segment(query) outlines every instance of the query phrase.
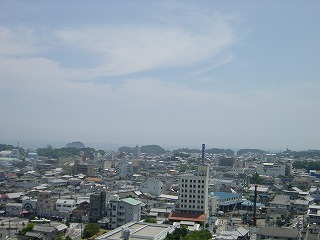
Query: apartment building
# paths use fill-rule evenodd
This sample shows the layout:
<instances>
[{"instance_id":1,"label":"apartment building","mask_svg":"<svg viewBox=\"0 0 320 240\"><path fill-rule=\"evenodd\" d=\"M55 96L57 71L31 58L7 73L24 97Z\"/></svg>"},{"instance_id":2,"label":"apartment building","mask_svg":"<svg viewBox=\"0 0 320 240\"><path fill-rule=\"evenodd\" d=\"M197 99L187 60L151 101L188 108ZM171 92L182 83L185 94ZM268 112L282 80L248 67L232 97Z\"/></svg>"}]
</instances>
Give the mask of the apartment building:
<instances>
[{"instance_id":1,"label":"apartment building","mask_svg":"<svg viewBox=\"0 0 320 240\"><path fill-rule=\"evenodd\" d=\"M109 219L108 228L110 229L114 229L132 221L139 221L141 218L141 206L142 202L139 201L132 198L119 199L119 196L115 195L116 196L110 196L110 200L108 206L108 216L110 220Z\"/></svg>"},{"instance_id":2,"label":"apartment building","mask_svg":"<svg viewBox=\"0 0 320 240\"><path fill-rule=\"evenodd\" d=\"M51 211L54 209L55 205L57 199L53 198L52 199L51 192L47 191L42 191L44 192L39 192L37 195L37 200L36 213L37 215L46 217L51 215Z\"/></svg>"},{"instance_id":3,"label":"apartment building","mask_svg":"<svg viewBox=\"0 0 320 240\"><path fill-rule=\"evenodd\" d=\"M74 168L75 174L83 173L81 174L83 174L90 177L95 176L94 166L95 165L81 162L76 162L74 166L75 170Z\"/></svg>"},{"instance_id":4,"label":"apartment building","mask_svg":"<svg viewBox=\"0 0 320 240\"><path fill-rule=\"evenodd\" d=\"M100 191L102 192L91 194L90 196L90 200L89 217L90 221L96 222L97 221L103 218L107 215L107 196L106 191Z\"/></svg>"}]
</instances>

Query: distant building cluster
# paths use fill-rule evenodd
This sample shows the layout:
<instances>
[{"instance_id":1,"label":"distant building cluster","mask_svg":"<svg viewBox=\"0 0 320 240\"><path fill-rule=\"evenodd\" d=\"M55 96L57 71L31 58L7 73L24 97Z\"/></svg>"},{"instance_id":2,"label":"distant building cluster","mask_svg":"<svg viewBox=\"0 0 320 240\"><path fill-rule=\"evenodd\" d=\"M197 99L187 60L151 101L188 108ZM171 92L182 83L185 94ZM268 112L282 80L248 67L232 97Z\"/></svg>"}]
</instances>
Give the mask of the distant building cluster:
<instances>
[{"instance_id":1,"label":"distant building cluster","mask_svg":"<svg viewBox=\"0 0 320 240\"><path fill-rule=\"evenodd\" d=\"M255 239L301 239L305 239L319 233L320 217L320 173L315 170L294 169L293 165L296 160L285 154L249 153L233 156L222 154L183 153L179 154L168 152L159 155L143 153L137 145L130 154L122 152L108 152L104 154L93 152L88 155L81 151L78 156L53 159L39 155L36 151L29 150L22 159L18 149L0 152L0 213L4 218L11 219L18 217L22 219L35 219L36 228L26 234L31 237L38 236L48 239L54 239L59 234L71 234L72 231L66 231L66 223L77 223L81 224L96 223L102 228L112 230L96 239L163 239L177 228L185 226L191 231L205 229L211 232L216 239L250 239L252 226L256 228ZM0 232L0 237L6 233L7 229L3 228ZM290 230L279 231L280 226ZM49 221L50 225L42 225Z\"/></svg>"}]
</instances>

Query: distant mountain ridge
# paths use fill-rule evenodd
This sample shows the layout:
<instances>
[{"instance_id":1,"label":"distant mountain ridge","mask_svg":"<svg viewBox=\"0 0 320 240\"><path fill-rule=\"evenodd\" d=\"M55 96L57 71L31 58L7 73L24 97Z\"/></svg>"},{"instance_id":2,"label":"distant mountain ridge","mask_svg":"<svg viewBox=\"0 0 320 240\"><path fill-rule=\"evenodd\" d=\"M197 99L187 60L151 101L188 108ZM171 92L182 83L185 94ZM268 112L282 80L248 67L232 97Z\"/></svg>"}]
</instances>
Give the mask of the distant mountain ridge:
<instances>
[{"instance_id":1,"label":"distant mountain ridge","mask_svg":"<svg viewBox=\"0 0 320 240\"><path fill-rule=\"evenodd\" d=\"M141 151L142 153L157 154L155 155L164 154L166 152L165 149L164 149L158 145L144 145L146 146L141 146ZM118 148L118 151L121 152L130 153L134 153L134 147L128 147L125 146Z\"/></svg>"},{"instance_id":2,"label":"distant mountain ridge","mask_svg":"<svg viewBox=\"0 0 320 240\"><path fill-rule=\"evenodd\" d=\"M234 155L234 151L230 149L222 149L216 148L212 148L210 149L206 149L205 152L211 154L225 154L229 156L233 156ZM201 150L199 149L179 148L181 149L174 150L171 152L176 153L201 153Z\"/></svg>"},{"instance_id":3,"label":"distant mountain ridge","mask_svg":"<svg viewBox=\"0 0 320 240\"><path fill-rule=\"evenodd\" d=\"M85 145L83 143L79 141L74 141L76 142L72 142L65 145L67 146L64 147L69 148L79 148L77 149L81 148L85 148Z\"/></svg>"},{"instance_id":4,"label":"distant mountain ridge","mask_svg":"<svg viewBox=\"0 0 320 240\"><path fill-rule=\"evenodd\" d=\"M241 150L237 151L237 155L248 154L248 153L263 154L268 152L258 149L239 149Z\"/></svg>"},{"instance_id":5,"label":"distant mountain ridge","mask_svg":"<svg viewBox=\"0 0 320 240\"><path fill-rule=\"evenodd\" d=\"M163 148L158 145L148 145L144 146L141 146L141 152L143 153L162 154L166 152ZM229 156L233 156L234 155L234 151L230 149L222 149L216 148L212 148L210 149L206 149L206 153L213 154L225 154ZM190 154L191 153L201 153L201 150L199 149L194 149L184 148L180 148L182 149L173 150L172 153L186 153ZM119 148L118 147L118 152L132 153L133 155L134 151L134 148L132 147L123 146Z\"/></svg>"}]
</instances>

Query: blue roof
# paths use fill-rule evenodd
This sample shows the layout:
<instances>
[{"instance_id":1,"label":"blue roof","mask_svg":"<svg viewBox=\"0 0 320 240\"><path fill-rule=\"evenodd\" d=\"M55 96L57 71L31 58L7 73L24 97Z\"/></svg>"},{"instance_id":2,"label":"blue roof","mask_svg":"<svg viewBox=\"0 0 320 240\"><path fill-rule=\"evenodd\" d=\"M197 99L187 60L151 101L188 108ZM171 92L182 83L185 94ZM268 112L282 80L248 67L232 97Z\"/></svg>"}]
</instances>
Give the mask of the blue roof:
<instances>
[{"instance_id":1,"label":"blue roof","mask_svg":"<svg viewBox=\"0 0 320 240\"><path fill-rule=\"evenodd\" d=\"M241 195L239 194L234 193L220 192L214 192L213 195L219 197L219 199L224 199L228 198L241 197Z\"/></svg>"}]
</instances>

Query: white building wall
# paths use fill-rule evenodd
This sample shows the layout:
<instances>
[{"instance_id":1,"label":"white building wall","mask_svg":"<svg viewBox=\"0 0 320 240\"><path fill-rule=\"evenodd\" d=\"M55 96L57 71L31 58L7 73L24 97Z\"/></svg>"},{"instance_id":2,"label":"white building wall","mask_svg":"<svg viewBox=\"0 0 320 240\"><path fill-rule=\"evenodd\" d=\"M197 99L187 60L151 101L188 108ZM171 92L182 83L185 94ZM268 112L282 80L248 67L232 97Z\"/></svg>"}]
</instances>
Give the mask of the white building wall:
<instances>
[{"instance_id":1,"label":"white building wall","mask_svg":"<svg viewBox=\"0 0 320 240\"><path fill-rule=\"evenodd\" d=\"M212 214L214 214L218 212L219 206L219 199L215 196L209 196L209 207Z\"/></svg>"},{"instance_id":2,"label":"white building wall","mask_svg":"<svg viewBox=\"0 0 320 240\"><path fill-rule=\"evenodd\" d=\"M278 177L279 175L283 175L283 177L286 173L285 168L286 168L285 164L281 163L258 163L256 168L256 172L260 175L272 176L273 177Z\"/></svg>"},{"instance_id":3,"label":"white building wall","mask_svg":"<svg viewBox=\"0 0 320 240\"><path fill-rule=\"evenodd\" d=\"M132 175L133 173L133 167L132 162L130 162L126 159L121 159L119 162L119 174L122 175Z\"/></svg>"},{"instance_id":4,"label":"white building wall","mask_svg":"<svg viewBox=\"0 0 320 240\"><path fill-rule=\"evenodd\" d=\"M136 221L140 221L141 219L141 204L136 205L132 205L122 201L110 201L110 203L108 203L113 205L109 211L109 213L110 223L108 224L109 228L113 229L123 225L129 222Z\"/></svg>"},{"instance_id":5,"label":"white building wall","mask_svg":"<svg viewBox=\"0 0 320 240\"><path fill-rule=\"evenodd\" d=\"M148 179L144 182L143 182L139 188L140 191L144 193L148 193L152 195L157 197L162 194L164 185L161 181L156 179L151 178L149 179Z\"/></svg>"},{"instance_id":6,"label":"white building wall","mask_svg":"<svg viewBox=\"0 0 320 240\"><path fill-rule=\"evenodd\" d=\"M56 203L56 210L61 211L67 212L71 212L75 207L76 209L76 201L71 199L58 199Z\"/></svg>"},{"instance_id":7,"label":"white building wall","mask_svg":"<svg viewBox=\"0 0 320 240\"><path fill-rule=\"evenodd\" d=\"M198 166L198 171L196 175L182 175L180 178L179 206L179 210L186 212L200 212L208 215L208 181L209 183L208 176L208 166Z\"/></svg>"}]
</instances>

